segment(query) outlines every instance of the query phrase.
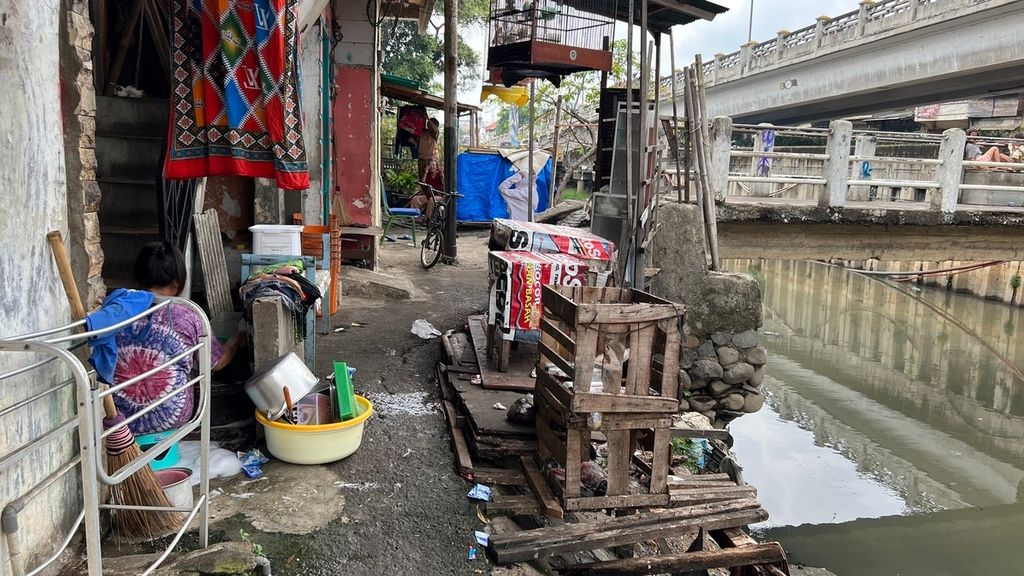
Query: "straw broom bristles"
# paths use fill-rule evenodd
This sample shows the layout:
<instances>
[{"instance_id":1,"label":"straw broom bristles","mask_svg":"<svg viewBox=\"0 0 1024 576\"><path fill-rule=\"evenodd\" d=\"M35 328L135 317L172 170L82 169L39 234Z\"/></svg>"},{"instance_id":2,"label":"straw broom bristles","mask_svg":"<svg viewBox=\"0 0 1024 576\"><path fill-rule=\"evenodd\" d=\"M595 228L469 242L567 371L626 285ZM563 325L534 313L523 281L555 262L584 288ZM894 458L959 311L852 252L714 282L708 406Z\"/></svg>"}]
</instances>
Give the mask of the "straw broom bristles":
<instances>
[{"instance_id":1,"label":"straw broom bristles","mask_svg":"<svg viewBox=\"0 0 1024 576\"><path fill-rule=\"evenodd\" d=\"M150 466L146 465L119 484L111 486L110 499L112 504L124 505L168 507L172 506ZM136 535L151 538L156 538L177 530L184 520L183 513L166 511L116 510L113 520L124 536ZM139 457L142 453L128 427L124 426L106 438L107 468L109 474L113 474ZM123 422L125 418L115 412L115 416L103 418L104 428L109 429Z\"/></svg>"}]
</instances>

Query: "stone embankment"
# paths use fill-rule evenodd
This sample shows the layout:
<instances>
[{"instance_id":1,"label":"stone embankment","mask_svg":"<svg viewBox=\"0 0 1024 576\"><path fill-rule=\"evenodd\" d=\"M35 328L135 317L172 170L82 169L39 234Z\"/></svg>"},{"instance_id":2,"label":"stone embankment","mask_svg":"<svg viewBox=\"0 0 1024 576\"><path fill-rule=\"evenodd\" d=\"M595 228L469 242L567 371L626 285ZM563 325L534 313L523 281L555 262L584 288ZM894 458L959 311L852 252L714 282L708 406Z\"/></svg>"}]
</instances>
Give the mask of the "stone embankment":
<instances>
[{"instance_id":1,"label":"stone embankment","mask_svg":"<svg viewBox=\"0 0 1024 576\"><path fill-rule=\"evenodd\" d=\"M751 329L740 333L715 332L697 346L683 348L680 357L679 383L681 392L680 411L690 411L702 413L717 428L724 428L728 423L744 414L759 411L765 402L760 387L764 379L764 365L767 361L767 350L759 344L757 332Z\"/></svg>"}]
</instances>

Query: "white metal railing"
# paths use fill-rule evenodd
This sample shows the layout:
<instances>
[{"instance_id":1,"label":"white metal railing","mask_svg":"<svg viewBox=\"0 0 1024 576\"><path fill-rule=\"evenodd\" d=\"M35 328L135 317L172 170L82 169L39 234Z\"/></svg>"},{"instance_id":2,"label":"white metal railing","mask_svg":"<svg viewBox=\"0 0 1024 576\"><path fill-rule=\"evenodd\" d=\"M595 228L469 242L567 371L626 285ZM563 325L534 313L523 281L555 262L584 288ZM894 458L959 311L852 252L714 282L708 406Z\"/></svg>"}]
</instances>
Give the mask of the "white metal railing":
<instances>
[{"instance_id":1,"label":"white metal railing","mask_svg":"<svg viewBox=\"0 0 1024 576\"><path fill-rule=\"evenodd\" d=\"M0 472L10 468L32 453L50 445L56 439L77 430L79 454L44 479L36 483L3 510L3 529L9 549L12 573L16 576L32 576L44 570L58 558L71 542L80 525L84 524L89 576L102 576L102 564L100 510L142 510L179 512L186 515L182 524L163 552L141 575L148 576L165 561L195 519L199 517L199 540L202 547L208 546L209 492L210 391L212 329L206 315L196 304L182 298L161 298L148 310L104 329L84 332L86 320L28 334L0 339L0 353L28 353L43 356L41 360L0 375L0 382L37 370L55 362L66 367L72 378L0 410L1 416L26 407L74 385L78 406L77 415L18 447L0 459ZM198 375L187 384L156 399L142 409L147 413L172 398L186 387L198 384L195 414L186 424L116 472L107 469L102 447L104 439L112 432L126 427L140 416L129 418L104 431L99 424L103 419L103 399L114 392L172 366L192 353L198 356ZM111 334L172 305L187 307L201 319L202 334L197 345L139 376L105 389L97 385L94 375L73 352L84 346L89 338ZM116 486L197 428L200 432L200 495L191 508L164 508L106 504L100 503L100 484ZM44 562L27 572L20 554L22 546L18 533L18 513L46 488L76 469L80 470L84 506L67 535Z\"/></svg>"},{"instance_id":2,"label":"white metal railing","mask_svg":"<svg viewBox=\"0 0 1024 576\"><path fill-rule=\"evenodd\" d=\"M1020 193L1024 206L1024 163L964 161L966 136L962 129L950 129L939 135L853 130L849 121L833 121L828 128L805 128L732 124L728 118L716 118L714 135L709 147L712 151L711 167L719 171L710 179L716 201L721 202L731 195L778 197L788 191L790 200L813 199L821 207L842 208L852 201L903 202L926 204L924 208L950 214L959 209L961 192L971 190L982 190ZM990 168L1011 169L1021 172L1021 185L1002 183L963 183L965 170ZM765 130L774 131L774 138L787 137L816 140L821 143L807 152L767 148ZM911 158L876 149L879 142L889 146L907 144L916 154ZM986 145L1024 144L1024 141L1001 138L984 138ZM738 147L733 143L737 134L753 138L753 146ZM729 155L728 161L714 161L715 150ZM879 200L875 193L888 188L889 200ZM678 177L670 169L667 175Z\"/></svg>"},{"instance_id":3,"label":"white metal railing","mask_svg":"<svg viewBox=\"0 0 1024 576\"><path fill-rule=\"evenodd\" d=\"M933 24L939 19L945 19L951 11L976 9L981 10L1014 2L1019 0L882 0L862 3L858 9L833 18L822 17L813 25L791 32L783 30L774 38L763 42L745 44L740 50L727 54L718 54L704 64L704 73L708 87L811 56L818 56L845 48L849 45L878 35L903 29L912 30ZM677 83L682 81L682 72L677 72ZM666 85L670 80L662 79Z\"/></svg>"}]
</instances>

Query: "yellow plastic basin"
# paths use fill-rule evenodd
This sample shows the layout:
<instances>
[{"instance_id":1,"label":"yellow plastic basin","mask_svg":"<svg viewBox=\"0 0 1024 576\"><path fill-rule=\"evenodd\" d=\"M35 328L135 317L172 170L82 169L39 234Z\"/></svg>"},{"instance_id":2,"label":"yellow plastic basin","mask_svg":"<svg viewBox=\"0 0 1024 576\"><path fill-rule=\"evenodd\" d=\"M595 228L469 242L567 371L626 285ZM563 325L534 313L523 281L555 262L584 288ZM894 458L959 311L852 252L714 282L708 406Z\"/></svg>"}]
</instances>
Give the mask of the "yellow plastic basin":
<instances>
[{"instance_id":1,"label":"yellow plastic basin","mask_svg":"<svg viewBox=\"0 0 1024 576\"><path fill-rule=\"evenodd\" d=\"M322 425L294 425L276 421L270 421L257 410L255 417L263 427L269 452L276 458L289 463L306 465L327 463L337 461L347 457L356 451L361 443L365 421L373 414L373 404L364 397L356 395L356 399L362 413L352 420Z\"/></svg>"}]
</instances>

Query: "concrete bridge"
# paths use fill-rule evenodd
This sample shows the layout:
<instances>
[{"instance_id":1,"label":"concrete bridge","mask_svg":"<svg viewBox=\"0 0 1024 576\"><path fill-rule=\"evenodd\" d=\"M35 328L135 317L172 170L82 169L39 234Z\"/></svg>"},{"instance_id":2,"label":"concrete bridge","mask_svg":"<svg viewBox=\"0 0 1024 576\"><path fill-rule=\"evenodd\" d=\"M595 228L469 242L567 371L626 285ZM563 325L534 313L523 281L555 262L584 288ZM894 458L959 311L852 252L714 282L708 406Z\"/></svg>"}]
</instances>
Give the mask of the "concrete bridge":
<instances>
[{"instance_id":1,"label":"concrete bridge","mask_svg":"<svg viewBox=\"0 0 1024 576\"><path fill-rule=\"evenodd\" d=\"M1018 165L963 160L966 137L962 130L952 128L941 135L902 134L854 131L848 121L833 121L828 129L772 127L777 137L794 136L822 141L812 152L782 152L765 148L760 126L733 125L729 118L717 118L712 125L708 177L715 200L720 258L814 259L944 261L1024 260L1024 172L1005 172ZM926 157L898 157L878 146L880 141L914 140ZM899 171L885 170L893 165L901 167ZM736 197L738 186L745 195Z\"/></svg>"},{"instance_id":2,"label":"concrete bridge","mask_svg":"<svg viewBox=\"0 0 1024 576\"><path fill-rule=\"evenodd\" d=\"M730 116L737 121L794 124L812 120L828 119L912 105L967 98L1020 89L1024 81L1024 2L1010 0L864 0L857 11L834 18L820 17L814 25L794 32L780 31L776 38L761 43L751 42L732 54L719 54L704 66L710 116Z\"/></svg>"}]
</instances>

